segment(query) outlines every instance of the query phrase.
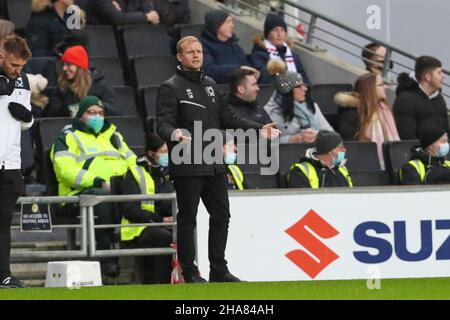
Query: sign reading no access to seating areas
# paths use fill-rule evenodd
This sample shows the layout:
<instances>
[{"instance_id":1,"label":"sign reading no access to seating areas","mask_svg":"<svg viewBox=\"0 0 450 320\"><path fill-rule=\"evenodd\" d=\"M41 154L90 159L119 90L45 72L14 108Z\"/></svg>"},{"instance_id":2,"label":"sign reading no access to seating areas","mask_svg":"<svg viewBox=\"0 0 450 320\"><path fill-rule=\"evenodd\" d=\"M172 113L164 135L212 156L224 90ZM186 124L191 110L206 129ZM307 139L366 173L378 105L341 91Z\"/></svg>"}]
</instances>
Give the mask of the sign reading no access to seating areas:
<instances>
[{"instance_id":1,"label":"sign reading no access to seating areas","mask_svg":"<svg viewBox=\"0 0 450 320\"><path fill-rule=\"evenodd\" d=\"M367 192L307 193L280 195L270 195L245 194L230 197L231 218L226 255L230 271L245 280L252 281L338 280L345 279L443 277L450 277L450 208L447 201L450 197L450 190L435 190L422 192ZM199 210L197 229L199 265L202 275L207 276L209 272L208 252L207 248L209 216L202 204Z\"/></svg>"},{"instance_id":2,"label":"sign reading no access to seating areas","mask_svg":"<svg viewBox=\"0 0 450 320\"><path fill-rule=\"evenodd\" d=\"M51 218L49 205L45 204L22 204L21 217L21 232L52 232L52 227Z\"/></svg>"}]
</instances>

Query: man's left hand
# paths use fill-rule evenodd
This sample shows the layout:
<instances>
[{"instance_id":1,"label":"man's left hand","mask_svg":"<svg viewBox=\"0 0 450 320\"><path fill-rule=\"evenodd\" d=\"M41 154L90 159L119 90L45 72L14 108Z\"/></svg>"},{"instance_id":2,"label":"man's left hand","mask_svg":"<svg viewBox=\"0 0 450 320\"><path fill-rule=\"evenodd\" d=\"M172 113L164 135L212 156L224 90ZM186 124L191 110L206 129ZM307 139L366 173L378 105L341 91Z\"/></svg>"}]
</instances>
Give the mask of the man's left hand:
<instances>
[{"instance_id":1,"label":"man's left hand","mask_svg":"<svg viewBox=\"0 0 450 320\"><path fill-rule=\"evenodd\" d=\"M10 102L8 106L9 112L11 113L12 117L19 121L25 122L27 123L32 121L33 117L31 111L29 110L24 106L18 103L12 102Z\"/></svg>"},{"instance_id":2,"label":"man's left hand","mask_svg":"<svg viewBox=\"0 0 450 320\"><path fill-rule=\"evenodd\" d=\"M280 130L276 128L276 123L270 123L265 125L264 125L262 129L261 130L261 135L266 139L272 139L278 137L281 133L281 131Z\"/></svg>"}]
</instances>

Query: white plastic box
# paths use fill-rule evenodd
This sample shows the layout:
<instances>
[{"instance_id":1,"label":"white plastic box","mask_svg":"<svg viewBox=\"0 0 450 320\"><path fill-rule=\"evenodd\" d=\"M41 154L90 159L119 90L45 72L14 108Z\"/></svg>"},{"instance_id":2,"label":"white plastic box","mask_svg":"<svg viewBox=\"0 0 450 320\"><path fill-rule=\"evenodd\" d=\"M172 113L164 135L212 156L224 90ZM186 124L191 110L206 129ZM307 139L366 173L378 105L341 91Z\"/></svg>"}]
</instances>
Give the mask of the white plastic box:
<instances>
[{"instance_id":1,"label":"white plastic box","mask_svg":"<svg viewBox=\"0 0 450 320\"><path fill-rule=\"evenodd\" d=\"M102 281L101 276L100 265L98 261L57 261L55 262L48 262L45 287L59 287L76 288L92 286L102 286Z\"/></svg>"}]
</instances>

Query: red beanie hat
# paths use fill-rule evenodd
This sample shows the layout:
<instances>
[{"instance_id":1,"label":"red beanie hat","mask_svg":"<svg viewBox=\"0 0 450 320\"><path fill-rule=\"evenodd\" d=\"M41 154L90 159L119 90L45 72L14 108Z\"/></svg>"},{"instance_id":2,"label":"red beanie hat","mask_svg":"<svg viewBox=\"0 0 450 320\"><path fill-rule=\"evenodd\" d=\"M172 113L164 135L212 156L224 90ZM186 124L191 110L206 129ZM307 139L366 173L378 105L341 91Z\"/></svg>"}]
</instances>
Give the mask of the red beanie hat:
<instances>
[{"instance_id":1,"label":"red beanie hat","mask_svg":"<svg viewBox=\"0 0 450 320\"><path fill-rule=\"evenodd\" d=\"M67 62L75 65L87 71L89 63L88 59L88 55L84 47L79 45L77 46L71 47L65 50L65 51L61 59L62 62Z\"/></svg>"}]
</instances>

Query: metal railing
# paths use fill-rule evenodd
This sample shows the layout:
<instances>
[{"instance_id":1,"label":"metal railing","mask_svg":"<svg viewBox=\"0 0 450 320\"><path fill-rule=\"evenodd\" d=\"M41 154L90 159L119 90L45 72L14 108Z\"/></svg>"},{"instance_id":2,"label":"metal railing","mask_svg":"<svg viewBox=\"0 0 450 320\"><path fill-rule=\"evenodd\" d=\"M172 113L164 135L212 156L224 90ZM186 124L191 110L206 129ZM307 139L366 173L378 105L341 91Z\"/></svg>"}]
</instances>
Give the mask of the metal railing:
<instances>
[{"instance_id":1,"label":"metal railing","mask_svg":"<svg viewBox=\"0 0 450 320\"><path fill-rule=\"evenodd\" d=\"M101 203L137 201L172 200L172 215L175 222L176 220L177 206L175 193L169 194L141 195L118 195L106 196L84 195L69 197L50 196L48 197L22 197L18 199L18 204L58 204L67 203L79 205L80 219L80 224L53 225L53 228L81 230L80 245L79 250L28 251L12 252L11 259L25 259L46 260L51 259L92 258L96 258L116 256L134 256L167 255L173 254L176 252L174 248L158 248L124 249L96 250L95 230L138 226L153 227L172 227L173 243L176 243L176 222L156 223L149 223L129 224L125 225L119 224L97 225L95 223L94 207ZM21 228L18 226L12 226L13 231Z\"/></svg>"},{"instance_id":2,"label":"metal railing","mask_svg":"<svg viewBox=\"0 0 450 320\"><path fill-rule=\"evenodd\" d=\"M277 12L295 21L296 24L301 23L306 27L305 38L299 43L311 49L319 49L318 42L334 48L350 56L370 62L370 60L361 58L361 52L368 43L374 42L383 45L387 51L382 69L383 76L387 82L392 80L387 77L390 72L397 76L401 73L414 71L414 65L417 57L409 53L390 44L363 33L336 20L303 6L288 0L282 0L276 1L281 5L273 6L274 1L262 0L228 0L225 5L227 9L237 15L254 15L259 20L269 12ZM444 83L443 94L445 97L450 98L450 83ZM289 13L294 9L299 11L304 15L309 15L309 19L304 19ZM341 34L347 33L359 39L363 44L354 42ZM335 33L326 29L322 26L324 22L338 29ZM296 30L297 25L286 22L287 26ZM394 63L394 69L389 69L390 63ZM450 75L450 71L444 70L445 75ZM376 54L374 51L366 50L372 53ZM326 39L323 35L330 37ZM346 45L350 47L350 49L346 48Z\"/></svg>"}]
</instances>

